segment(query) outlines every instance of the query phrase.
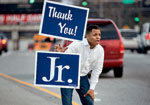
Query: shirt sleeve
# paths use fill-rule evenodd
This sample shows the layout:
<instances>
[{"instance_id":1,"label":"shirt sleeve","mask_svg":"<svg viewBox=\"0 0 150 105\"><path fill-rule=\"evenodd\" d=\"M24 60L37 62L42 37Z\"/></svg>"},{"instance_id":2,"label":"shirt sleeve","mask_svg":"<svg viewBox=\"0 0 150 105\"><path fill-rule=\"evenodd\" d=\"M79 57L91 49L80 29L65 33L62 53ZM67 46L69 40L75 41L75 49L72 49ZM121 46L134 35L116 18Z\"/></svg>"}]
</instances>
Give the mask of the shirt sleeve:
<instances>
[{"instance_id":1,"label":"shirt sleeve","mask_svg":"<svg viewBox=\"0 0 150 105\"><path fill-rule=\"evenodd\" d=\"M76 42L72 42L68 47L68 49L64 52L67 53L77 53L78 49L78 43Z\"/></svg>"},{"instance_id":2,"label":"shirt sleeve","mask_svg":"<svg viewBox=\"0 0 150 105\"><path fill-rule=\"evenodd\" d=\"M96 60L93 62L92 69L91 77L90 82L90 89L93 89L94 90L99 78L99 76L101 73L103 68L104 56L104 51L102 47L100 51L98 51L100 52L95 55L96 56Z\"/></svg>"}]
</instances>

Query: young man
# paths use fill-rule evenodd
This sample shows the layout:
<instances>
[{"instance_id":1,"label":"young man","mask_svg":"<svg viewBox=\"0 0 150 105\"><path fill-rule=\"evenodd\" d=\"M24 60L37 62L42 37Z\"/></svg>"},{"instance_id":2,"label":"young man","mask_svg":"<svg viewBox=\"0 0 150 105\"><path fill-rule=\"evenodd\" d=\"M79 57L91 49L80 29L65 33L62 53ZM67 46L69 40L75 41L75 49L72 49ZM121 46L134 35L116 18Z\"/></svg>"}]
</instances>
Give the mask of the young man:
<instances>
[{"instance_id":1,"label":"young man","mask_svg":"<svg viewBox=\"0 0 150 105\"><path fill-rule=\"evenodd\" d=\"M64 48L59 45L60 46L55 46L55 50L58 52L74 53L78 53L81 54L81 60L80 77L80 88L76 90L79 95L81 101L83 105L94 105L94 90L99 78L100 73L101 74L103 66L104 56L104 51L101 45L99 45L99 42L101 38L101 34L99 26L95 25L91 25L87 27L86 34L86 38L82 41L74 42L69 45L68 48ZM72 105L72 97L73 89L61 88L62 104L65 105ZM92 70L91 74L91 78L89 82L87 74Z\"/></svg>"}]
</instances>

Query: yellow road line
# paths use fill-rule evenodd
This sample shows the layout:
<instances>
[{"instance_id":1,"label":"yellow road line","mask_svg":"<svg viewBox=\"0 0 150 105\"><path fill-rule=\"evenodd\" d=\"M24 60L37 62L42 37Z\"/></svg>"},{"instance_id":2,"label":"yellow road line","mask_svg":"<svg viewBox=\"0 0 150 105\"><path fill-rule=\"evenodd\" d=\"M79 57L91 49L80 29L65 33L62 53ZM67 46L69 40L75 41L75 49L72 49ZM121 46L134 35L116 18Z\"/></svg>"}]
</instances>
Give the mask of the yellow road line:
<instances>
[{"instance_id":1,"label":"yellow road line","mask_svg":"<svg viewBox=\"0 0 150 105\"><path fill-rule=\"evenodd\" d=\"M29 83L19 80L15 78L2 73L0 73L0 76L2 76L11 80L18 82L18 83L26 85L37 89L45 92L58 98L61 99L61 96L53 92L43 88L35 86ZM72 102L73 105L80 105L75 102Z\"/></svg>"}]
</instances>

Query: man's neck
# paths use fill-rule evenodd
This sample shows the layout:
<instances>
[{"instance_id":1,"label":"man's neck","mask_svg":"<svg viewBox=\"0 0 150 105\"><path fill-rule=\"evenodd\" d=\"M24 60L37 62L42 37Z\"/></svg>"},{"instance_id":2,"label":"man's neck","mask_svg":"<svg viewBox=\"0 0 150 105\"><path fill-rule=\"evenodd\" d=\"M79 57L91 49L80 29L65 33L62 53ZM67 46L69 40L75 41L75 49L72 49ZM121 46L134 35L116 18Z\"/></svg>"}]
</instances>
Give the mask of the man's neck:
<instances>
[{"instance_id":1,"label":"man's neck","mask_svg":"<svg viewBox=\"0 0 150 105\"><path fill-rule=\"evenodd\" d=\"M88 42L91 50L92 49L97 45L93 45Z\"/></svg>"},{"instance_id":2,"label":"man's neck","mask_svg":"<svg viewBox=\"0 0 150 105\"><path fill-rule=\"evenodd\" d=\"M96 46L91 46L90 44L90 49L96 48L94 47Z\"/></svg>"}]
</instances>

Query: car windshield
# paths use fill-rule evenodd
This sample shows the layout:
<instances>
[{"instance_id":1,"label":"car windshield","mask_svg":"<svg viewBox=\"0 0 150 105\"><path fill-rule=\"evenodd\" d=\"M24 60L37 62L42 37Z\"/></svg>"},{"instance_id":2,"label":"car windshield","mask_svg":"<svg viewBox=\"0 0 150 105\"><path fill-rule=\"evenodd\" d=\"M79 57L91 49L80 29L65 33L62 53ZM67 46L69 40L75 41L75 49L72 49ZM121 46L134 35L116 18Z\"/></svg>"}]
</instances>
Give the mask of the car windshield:
<instances>
[{"instance_id":1,"label":"car windshield","mask_svg":"<svg viewBox=\"0 0 150 105\"><path fill-rule=\"evenodd\" d=\"M130 38L137 37L138 33L137 35L137 32L121 32L122 37L126 38Z\"/></svg>"},{"instance_id":2,"label":"car windshield","mask_svg":"<svg viewBox=\"0 0 150 105\"><path fill-rule=\"evenodd\" d=\"M114 26L111 22L106 22L108 23L100 23L96 24L100 27L101 33L101 40L110 40L119 39L118 34Z\"/></svg>"},{"instance_id":3,"label":"car windshield","mask_svg":"<svg viewBox=\"0 0 150 105\"><path fill-rule=\"evenodd\" d=\"M0 38L2 39L6 38L4 34L0 32Z\"/></svg>"}]
</instances>

